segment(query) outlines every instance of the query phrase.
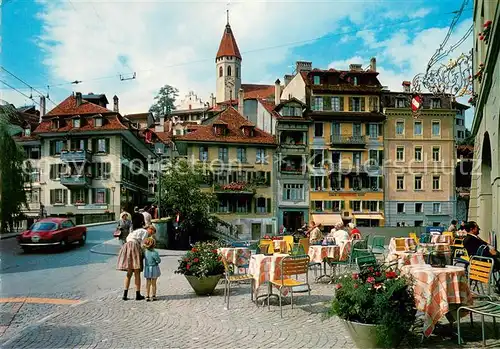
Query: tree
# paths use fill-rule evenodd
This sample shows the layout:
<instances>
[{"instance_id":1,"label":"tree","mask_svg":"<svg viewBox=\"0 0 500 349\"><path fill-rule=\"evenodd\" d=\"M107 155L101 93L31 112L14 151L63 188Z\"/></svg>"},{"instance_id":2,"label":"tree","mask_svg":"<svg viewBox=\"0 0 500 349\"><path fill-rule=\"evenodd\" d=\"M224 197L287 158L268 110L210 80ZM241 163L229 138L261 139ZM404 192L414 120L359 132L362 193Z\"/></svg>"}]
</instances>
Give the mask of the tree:
<instances>
[{"instance_id":1,"label":"tree","mask_svg":"<svg viewBox=\"0 0 500 349\"><path fill-rule=\"evenodd\" d=\"M155 98L154 97L155 103L150 107L149 111L153 114L155 118L165 115L169 114L171 111L175 110L175 103L179 90L167 84L160 88L159 92Z\"/></svg>"},{"instance_id":2,"label":"tree","mask_svg":"<svg viewBox=\"0 0 500 349\"><path fill-rule=\"evenodd\" d=\"M15 142L12 137L13 126L11 123L12 118L15 117L15 110L10 106L2 106L0 110L0 205L0 228L3 232L7 232L13 229L14 225L14 218L20 216L22 205L26 203L26 194L24 188L25 183L24 166L25 155L21 148Z\"/></svg>"},{"instance_id":3,"label":"tree","mask_svg":"<svg viewBox=\"0 0 500 349\"><path fill-rule=\"evenodd\" d=\"M161 178L161 190L160 194L161 202L161 206L165 207L173 213L174 217L179 213L179 226L177 230L179 239L185 241L190 235L195 241L207 235L211 229L216 229L216 222L218 221L210 212L211 208L215 207L217 201L214 194L202 191L201 187L206 181L206 177L203 170L200 166L190 164L186 159L179 159L168 167Z\"/></svg>"}]
</instances>

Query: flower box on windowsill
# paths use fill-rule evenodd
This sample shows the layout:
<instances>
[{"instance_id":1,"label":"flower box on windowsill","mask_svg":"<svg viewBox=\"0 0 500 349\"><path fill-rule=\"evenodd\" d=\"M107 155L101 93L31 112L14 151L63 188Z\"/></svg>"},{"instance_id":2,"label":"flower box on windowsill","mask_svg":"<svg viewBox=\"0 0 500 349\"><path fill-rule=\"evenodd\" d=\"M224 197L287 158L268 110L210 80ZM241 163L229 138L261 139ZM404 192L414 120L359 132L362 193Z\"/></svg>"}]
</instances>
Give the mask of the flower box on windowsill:
<instances>
[{"instance_id":1,"label":"flower box on windowsill","mask_svg":"<svg viewBox=\"0 0 500 349\"><path fill-rule=\"evenodd\" d=\"M54 203L53 206L65 206L65 203L60 202L58 203Z\"/></svg>"},{"instance_id":2,"label":"flower box on windowsill","mask_svg":"<svg viewBox=\"0 0 500 349\"><path fill-rule=\"evenodd\" d=\"M86 203L82 201L78 201L73 205L78 206L85 206L86 204Z\"/></svg>"}]
</instances>

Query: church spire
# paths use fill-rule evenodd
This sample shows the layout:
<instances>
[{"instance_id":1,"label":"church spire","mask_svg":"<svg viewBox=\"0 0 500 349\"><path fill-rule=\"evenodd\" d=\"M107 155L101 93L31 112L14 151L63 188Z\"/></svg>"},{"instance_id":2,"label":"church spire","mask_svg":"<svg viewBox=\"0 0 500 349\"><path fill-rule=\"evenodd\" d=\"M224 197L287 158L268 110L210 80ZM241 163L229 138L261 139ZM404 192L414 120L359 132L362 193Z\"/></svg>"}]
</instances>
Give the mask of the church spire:
<instances>
[{"instance_id":1,"label":"church spire","mask_svg":"<svg viewBox=\"0 0 500 349\"><path fill-rule=\"evenodd\" d=\"M235 57L241 60L242 58L237 44L232 31L231 27L229 23L229 8L226 9L227 22L221 41L219 47L216 57L216 59L226 56L230 56Z\"/></svg>"}]
</instances>

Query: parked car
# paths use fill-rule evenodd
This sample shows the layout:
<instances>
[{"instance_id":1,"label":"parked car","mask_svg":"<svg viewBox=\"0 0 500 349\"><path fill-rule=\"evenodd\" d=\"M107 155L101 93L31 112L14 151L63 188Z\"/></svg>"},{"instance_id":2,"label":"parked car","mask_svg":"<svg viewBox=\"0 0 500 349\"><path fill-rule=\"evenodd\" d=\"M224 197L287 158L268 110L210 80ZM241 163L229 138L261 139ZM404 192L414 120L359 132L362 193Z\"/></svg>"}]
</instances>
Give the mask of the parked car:
<instances>
[{"instance_id":1,"label":"parked car","mask_svg":"<svg viewBox=\"0 0 500 349\"><path fill-rule=\"evenodd\" d=\"M66 218L45 218L37 221L32 226L17 237L18 242L21 248L26 252L32 249L57 246L61 248L65 248L76 242L82 247L86 241L87 228L82 226L77 226L70 220Z\"/></svg>"}]
</instances>

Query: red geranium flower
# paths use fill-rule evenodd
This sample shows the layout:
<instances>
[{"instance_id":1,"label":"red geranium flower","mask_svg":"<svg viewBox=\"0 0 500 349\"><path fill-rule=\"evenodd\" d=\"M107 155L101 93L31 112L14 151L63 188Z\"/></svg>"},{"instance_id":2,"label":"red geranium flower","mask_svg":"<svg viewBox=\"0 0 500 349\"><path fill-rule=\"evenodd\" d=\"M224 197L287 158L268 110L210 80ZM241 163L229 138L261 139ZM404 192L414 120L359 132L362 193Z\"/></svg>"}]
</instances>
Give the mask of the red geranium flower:
<instances>
[{"instance_id":1,"label":"red geranium flower","mask_svg":"<svg viewBox=\"0 0 500 349\"><path fill-rule=\"evenodd\" d=\"M370 277L367 278L367 282L372 284L373 283L375 282L375 278L370 276Z\"/></svg>"},{"instance_id":2,"label":"red geranium flower","mask_svg":"<svg viewBox=\"0 0 500 349\"><path fill-rule=\"evenodd\" d=\"M192 250L191 251L195 253L198 251L196 248L192 248Z\"/></svg>"},{"instance_id":3,"label":"red geranium flower","mask_svg":"<svg viewBox=\"0 0 500 349\"><path fill-rule=\"evenodd\" d=\"M199 259L198 258L194 258L193 262L196 263L200 262L199 261Z\"/></svg>"},{"instance_id":4,"label":"red geranium flower","mask_svg":"<svg viewBox=\"0 0 500 349\"><path fill-rule=\"evenodd\" d=\"M340 284L336 284L335 287L337 290L342 288L342 285Z\"/></svg>"},{"instance_id":5,"label":"red geranium flower","mask_svg":"<svg viewBox=\"0 0 500 349\"><path fill-rule=\"evenodd\" d=\"M393 271L390 271L386 272L386 277L389 279L395 278L397 277L397 273Z\"/></svg>"},{"instance_id":6,"label":"red geranium flower","mask_svg":"<svg viewBox=\"0 0 500 349\"><path fill-rule=\"evenodd\" d=\"M485 22L484 26L485 28L490 26L492 22L493 21L489 20Z\"/></svg>"},{"instance_id":7,"label":"red geranium flower","mask_svg":"<svg viewBox=\"0 0 500 349\"><path fill-rule=\"evenodd\" d=\"M191 266L190 264L187 264L186 269L189 270Z\"/></svg>"},{"instance_id":8,"label":"red geranium flower","mask_svg":"<svg viewBox=\"0 0 500 349\"><path fill-rule=\"evenodd\" d=\"M381 276L381 275L380 271L376 271L378 272L375 272L375 276L377 277Z\"/></svg>"},{"instance_id":9,"label":"red geranium flower","mask_svg":"<svg viewBox=\"0 0 500 349\"><path fill-rule=\"evenodd\" d=\"M352 278L356 280L359 279L359 274L355 273L353 273Z\"/></svg>"},{"instance_id":10,"label":"red geranium flower","mask_svg":"<svg viewBox=\"0 0 500 349\"><path fill-rule=\"evenodd\" d=\"M215 249L211 251L215 254L216 254L219 252Z\"/></svg>"}]
</instances>

